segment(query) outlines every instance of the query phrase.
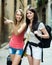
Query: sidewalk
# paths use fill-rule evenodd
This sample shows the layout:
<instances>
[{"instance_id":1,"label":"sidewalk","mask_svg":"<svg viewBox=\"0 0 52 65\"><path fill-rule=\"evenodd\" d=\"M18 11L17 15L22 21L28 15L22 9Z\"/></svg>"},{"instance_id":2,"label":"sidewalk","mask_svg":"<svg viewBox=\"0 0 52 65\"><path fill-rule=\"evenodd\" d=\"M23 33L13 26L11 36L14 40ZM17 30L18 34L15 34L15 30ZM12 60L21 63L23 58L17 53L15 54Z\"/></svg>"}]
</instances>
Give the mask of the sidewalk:
<instances>
[{"instance_id":1,"label":"sidewalk","mask_svg":"<svg viewBox=\"0 0 52 65\"><path fill-rule=\"evenodd\" d=\"M43 53L44 57L42 58L44 58L44 62L42 64L42 61L40 65L52 65L52 41L51 43L51 47L47 49L42 50L44 51L44 55ZM0 49L0 65L7 65L6 62L7 57L9 53L8 50L8 45L4 46L4 47ZM27 58L28 57L23 57L22 62L22 64L20 65L29 65Z\"/></svg>"},{"instance_id":2,"label":"sidewalk","mask_svg":"<svg viewBox=\"0 0 52 65\"><path fill-rule=\"evenodd\" d=\"M42 63L39 65L52 65L52 41L51 43L51 47L43 50L43 58L44 62L40 62ZM29 65L27 60L28 59L24 57L22 60L23 60L22 63L22 65Z\"/></svg>"},{"instance_id":3,"label":"sidewalk","mask_svg":"<svg viewBox=\"0 0 52 65\"><path fill-rule=\"evenodd\" d=\"M6 46L0 49L0 65L6 65L6 60L9 53L7 47L8 49L8 45L6 45Z\"/></svg>"},{"instance_id":4,"label":"sidewalk","mask_svg":"<svg viewBox=\"0 0 52 65\"><path fill-rule=\"evenodd\" d=\"M43 65L52 65L52 41L51 43L51 47L46 49L44 49L43 54L44 52L43 56L44 54L44 62L40 64Z\"/></svg>"}]
</instances>

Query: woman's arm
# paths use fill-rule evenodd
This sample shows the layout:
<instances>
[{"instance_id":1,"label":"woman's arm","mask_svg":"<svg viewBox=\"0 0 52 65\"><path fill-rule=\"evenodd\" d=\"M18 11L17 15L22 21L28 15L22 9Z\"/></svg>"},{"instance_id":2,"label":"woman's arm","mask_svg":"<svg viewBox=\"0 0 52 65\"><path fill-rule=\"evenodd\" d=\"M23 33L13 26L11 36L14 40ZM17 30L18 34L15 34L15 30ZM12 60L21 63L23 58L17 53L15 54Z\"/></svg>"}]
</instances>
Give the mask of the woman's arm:
<instances>
[{"instance_id":1,"label":"woman's arm","mask_svg":"<svg viewBox=\"0 0 52 65\"><path fill-rule=\"evenodd\" d=\"M15 32L15 35L17 35L21 33L25 30L26 26L26 23L23 23L19 29Z\"/></svg>"},{"instance_id":2,"label":"woman's arm","mask_svg":"<svg viewBox=\"0 0 52 65\"><path fill-rule=\"evenodd\" d=\"M25 30L26 26L26 23L23 23L20 28L19 28L15 34L16 35L20 34L21 33Z\"/></svg>"},{"instance_id":3,"label":"woman's arm","mask_svg":"<svg viewBox=\"0 0 52 65\"><path fill-rule=\"evenodd\" d=\"M42 38L46 38L44 39L49 38L49 35L44 24L41 22L38 27L38 29L41 33L42 33L44 34L39 34L38 30L36 33L35 31L34 34L38 34L36 35Z\"/></svg>"},{"instance_id":4,"label":"woman's arm","mask_svg":"<svg viewBox=\"0 0 52 65\"><path fill-rule=\"evenodd\" d=\"M36 31L33 33L40 37L45 39L50 37L49 36L49 35L46 29L47 28L44 28L40 30L43 34L39 35L41 34L38 34L38 31Z\"/></svg>"},{"instance_id":5,"label":"woman's arm","mask_svg":"<svg viewBox=\"0 0 52 65\"><path fill-rule=\"evenodd\" d=\"M6 24L13 23L13 21L8 19L4 17L5 21L3 22Z\"/></svg>"},{"instance_id":6,"label":"woman's arm","mask_svg":"<svg viewBox=\"0 0 52 65\"><path fill-rule=\"evenodd\" d=\"M7 20L3 22L6 24L13 23L13 21L11 20Z\"/></svg>"},{"instance_id":7,"label":"woman's arm","mask_svg":"<svg viewBox=\"0 0 52 65\"><path fill-rule=\"evenodd\" d=\"M46 29L44 27L41 31L43 34L42 33L41 37L47 39L45 38L49 38L49 35Z\"/></svg>"}]
</instances>

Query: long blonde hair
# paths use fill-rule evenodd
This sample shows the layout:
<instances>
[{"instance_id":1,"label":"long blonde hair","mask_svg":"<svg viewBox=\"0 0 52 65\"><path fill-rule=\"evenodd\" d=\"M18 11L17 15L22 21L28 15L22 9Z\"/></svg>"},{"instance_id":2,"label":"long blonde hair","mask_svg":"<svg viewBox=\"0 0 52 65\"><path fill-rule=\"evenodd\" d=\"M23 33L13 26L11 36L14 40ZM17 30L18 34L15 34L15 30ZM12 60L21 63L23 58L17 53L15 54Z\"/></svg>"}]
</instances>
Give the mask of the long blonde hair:
<instances>
[{"instance_id":1,"label":"long blonde hair","mask_svg":"<svg viewBox=\"0 0 52 65\"><path fill-rule=\"evenodd\" d=\"M24 14L22 9L17 9L15 13L16 16L16 14L19 10L20 11L22 18L20 21L24 20ZM15 17L14 22L15 26L17 23L16 17Z\"/></svg>"}]
</instances>

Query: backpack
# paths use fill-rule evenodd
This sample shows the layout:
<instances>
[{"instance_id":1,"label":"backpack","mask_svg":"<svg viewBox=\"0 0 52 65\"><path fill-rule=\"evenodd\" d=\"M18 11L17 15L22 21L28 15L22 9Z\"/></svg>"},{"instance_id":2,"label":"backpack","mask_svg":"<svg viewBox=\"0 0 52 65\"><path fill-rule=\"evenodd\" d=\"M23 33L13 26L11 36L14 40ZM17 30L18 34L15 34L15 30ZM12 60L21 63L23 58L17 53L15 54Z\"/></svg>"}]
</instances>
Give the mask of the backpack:
<instances>
[{"instance_id":1,"label":"backpack","mask_svg":"<svg viewBox=\"0 0 52 65\"><path fill-rule=\"evenodd\" d=\"M51 27L47 25L45 25L45 27L49 35L49 38L47 39L41 38L36 35L35 35L40 41L41 42L37 45L41 48L49 48L51 43ZM40 23L37 25L37 30L38 28L38 27ZM42 34L43 34L43 33L42 32Z\"/></svg>"},{"instance_id":2,"label":"backpack","mask_svg":"<svg viewBox=\"0 0 52 65\"><path fill-rule=\"evenodd\" d=\"M32 43L30 44L37 47L38 45L41 49L42 48L41 60L43 63L43 48L50 48L51 42L51 27L49 25L45 25L45 27L50 37L47 39L42 38L36 35L35 35L40 41L40 43L38 44L30 42ZM33 30L37 30L39 25L41 22L39 22L35 25L37 26L34 26L32 32L33 32L35 31ZM43 33L42 32L42 34L43 34ZM35 29L34 29L34 28L35 28Z\"/></svg>"}]
</instances>

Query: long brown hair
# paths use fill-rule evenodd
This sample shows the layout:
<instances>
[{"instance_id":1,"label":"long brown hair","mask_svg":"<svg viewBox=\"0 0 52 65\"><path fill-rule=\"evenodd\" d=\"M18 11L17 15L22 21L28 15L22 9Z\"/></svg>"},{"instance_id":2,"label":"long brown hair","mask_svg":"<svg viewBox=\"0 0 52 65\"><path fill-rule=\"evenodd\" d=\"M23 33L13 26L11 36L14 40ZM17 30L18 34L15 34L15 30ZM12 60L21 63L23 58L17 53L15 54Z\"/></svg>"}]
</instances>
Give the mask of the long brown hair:
<instances>
[{"instance_id":1,"label":"long brown hair","mask_svg":"<svg viewBox=\"0 0 52 65\"><path fill-rule=\"evenodd\" d=\"M38 22L38 16L36 11L33 7L29 7L31 8L26 9L34 13L34 16L32 24L32 30L35 30L36 27L35 27ZM27 17L27 12L26 15L26 20L27 28L30 23L30 21Z\"/></svg>"}]
</instances>

